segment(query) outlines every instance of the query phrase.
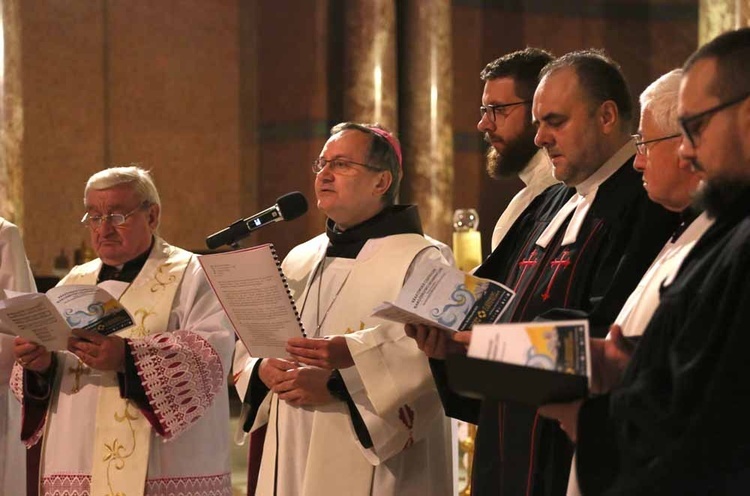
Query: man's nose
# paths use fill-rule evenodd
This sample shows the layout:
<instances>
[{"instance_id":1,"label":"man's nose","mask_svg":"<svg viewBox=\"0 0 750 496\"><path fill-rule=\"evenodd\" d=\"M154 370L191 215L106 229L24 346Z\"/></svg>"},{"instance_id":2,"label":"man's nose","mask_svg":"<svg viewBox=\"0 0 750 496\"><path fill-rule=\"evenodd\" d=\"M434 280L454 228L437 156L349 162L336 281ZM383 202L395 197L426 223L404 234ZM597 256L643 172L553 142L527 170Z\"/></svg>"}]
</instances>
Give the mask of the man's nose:
<instances>
[{"instance_id":1,"label":"man's nose","mask_svg":"<svg viewBox=\"0 0 750 496\"><path fill-rule=\"evenodd\" d=\"M681 139L681 143L678 149L678 156L684 160L688 160L695 157L695 149L692 145L691 141L683 135Z\"/></svg>"},{"instance_id":2,"label":"man's nose","mask_svg":"<svg viewBox=\"0 0 750 496\"><path fill-rule=\"evenodd\" d=\"M113 226L110 218L104 218L98 228L99 236L105 236L111 233L115 230L114 226Z\"/></svg>"},{"instance_id":3,"label":"man's nose","mask_svg":"<svg viewBox=\"0 0 750 496\"><path fill-rule=\"evenodd\" d=\"M633 166L635 170L642 173L645 169L646 162L647 162L645 154L636 153L634 161Z\"/></svg>"},{"instance_id":4,"label":"man's nose","mask_svg":"<svg viewBox=\"0 0 750 496\"><path fill-rule=\"evenodd\" d=\"M490 119L489 115L489 111L481 115L476 127L479 131L483 133L494 131L496 127L495 123Z\"/></svg>"},{"instance_id":5,"label":"man's nose","mask_svg":"<svg viewBox=\"0 0 750 496\"><path fill-rule=\"evenodd\" d=\"M549 132L547 132L543 126L538 126L534 139L535 145L540 148L543 148L551 144L551 136Z\"/></svg>"}]
</instances>

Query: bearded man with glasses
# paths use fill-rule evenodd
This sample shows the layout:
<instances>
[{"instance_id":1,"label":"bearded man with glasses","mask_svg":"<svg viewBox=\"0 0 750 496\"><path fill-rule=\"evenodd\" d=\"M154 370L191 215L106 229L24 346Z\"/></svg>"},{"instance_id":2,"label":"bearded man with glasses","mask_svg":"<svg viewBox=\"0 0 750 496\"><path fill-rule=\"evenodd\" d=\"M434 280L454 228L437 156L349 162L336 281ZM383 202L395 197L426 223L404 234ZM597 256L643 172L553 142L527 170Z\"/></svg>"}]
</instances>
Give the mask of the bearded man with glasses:
<instances>
[{"instance_id":1,"label":"bearded man with glasses","mask_svg":"<svg viewBox=\"0 0 750 496\"><path fill-rule=\"evenodd\" d=\"M267 425L256 488L250 487L250 493L285 496L352 495L452 494L450 431L425 357L405 334L403 325L370 317L373 307L395 299L411 269L426 261L444 261L440 252L423 234L416 206L395 204L402 173L400 142L390 133L377 125L343 123L334 127L318 158L312 164L318 208L327 215L326 232L292 249L282 264L308 336L288 340L289 359L253 359L239 342L235 360L236 387L244 402L244 430L253 432Z\"/></svg>"},{"instance_id":2,"label":"bearded man with glasses","mask_svg":"<svg viewBox=\"0 0 750 496\"><path fill-rule=\"evenodd\" d=\"M160 197L148 171L131 166L110 168L94 174L85 185L83 224L88 230L97 259L73 268L60 284L95 284L107 282L107 288L134 317L137 324L109 336L75 328L66 352L50 352L41 346L16 337L14 348L16 362L10 384L23 406L22 440L29 446L44 441L40 474L41 494L102 494L159 495L179 493L198 495L230 494L228 376L235 336L194 254L165 243L157 234L161 209Z\"/></svg>"},{"instance_id":3,"label":"bearded man with glasses","mask_svg":"<svg viewBox=\"0 0 750 496\"><path fill-rule=\"evenodd\" d=\"M684 64L678 102L678 116L684 135L679 152L705 180L699 198L714 221L683 261L674 280L665 280L660 290L660 302L648 324L619 383L610 393L585 400L578 410L560 422L577 441L578 478L583 494L630 495L699 494L746 495L750 486L750 434L745 403L750 394L747 378L747 351L750 347L750 285L750 102L747 97L750 74L750 27L722 34L696 51Z\"/></svg>"}]
</instances>

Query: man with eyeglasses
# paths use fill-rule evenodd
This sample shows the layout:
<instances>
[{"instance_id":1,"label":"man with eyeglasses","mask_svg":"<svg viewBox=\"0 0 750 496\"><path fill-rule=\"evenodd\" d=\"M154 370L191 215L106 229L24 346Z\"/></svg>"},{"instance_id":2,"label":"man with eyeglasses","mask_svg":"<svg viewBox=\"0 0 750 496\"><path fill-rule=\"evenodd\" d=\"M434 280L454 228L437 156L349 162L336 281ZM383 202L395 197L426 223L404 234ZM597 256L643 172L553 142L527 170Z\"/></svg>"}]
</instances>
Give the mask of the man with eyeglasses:
<instances>
[{"instance_id":1,"label":"man with eyeglasses","mask_svg":"<svg viewBox=\"0 0 750 496\"><path fill-rule=\"evenodd\" d=\"M591 341L592 360L597 364L603 364L602 354L606 353L611 359L608 367L593 365L593 390L597 393L604 393L617 384L633 350L633 343L642 333L659 303L659 293L662 285L674 279L682 261L713 222L698 206L692 204L700 184L700 173L692 169L689 163L678 155L682 137L677 119L677 99L682 73L682 69L676 69L659 78L646 88L640 97L641 117L638 133L633 136L637 150L633 167L643 174L643 184L650 198L668 210L679 213L682 221L665 245L624 305L614 322L606 341L599 339ZM576 403L568 405L548 405L540 409L541 414L559 420L576 409ZM574 462L567 496L581 495L577 482ZM622 336L629 337L628 341L623 340Z\"/></svg>"},{"instance_id":2,"label":"man with eyeglasses","mask_svg":"<svg viewBox=\"0 0 750 496\"><path fill-rule=\"evenodd\" d=\"M235 360L236 387L245 404L244 431L252 431L267 426L255 493L282 496L448 494L452 492L450 432L426 359L404 332L404 326L370 317L373 307L395 298L413 267L428 260L443 261L440 251L423 236L416 206L394 204L402 175L400 143L392 134L376 125L342 123L332 128L331 135L313 166L317 207L327 215L326 232L294 248L282 264L308 336L288 340L289 359L253 359L239 342Z\"/></svg>"},{"instance_id":3,"label":"man with eyeglasses","mask_svg":"<svg viewBox=\"0 0 750 496\"><path fill-rule=\"evenodd\" d=\"M611 392L568 407L567 413L559 418L564 428L578 444L578 478L583 494L631 495L670 494L746 494L750 483L750 430L744 405L750 393L746 357L750 339L747 329L750 305L750 183L750 103L747 98L750 75L750 28L725 33L700 48L686 61L679 93L678 114L683 133L680 155L705 177L699 198L714 221L685 258L674 280L665 280L660 291L660 303L645 330L619 384Z\"/></svg>"},{"instance_id":4,"label":"man with eyeglasses","mask_svg":"<svg viewBox=\"0 0 750 496\"><path fill-rule=\"evenodd\" d=\"M676 217L649 200L642 187L639 174L631 167L635 150L631 137L632 105L627 84L616 63L598 51L582 51L567 54L549 63L541 72L541 79L534 95L532 111L537 130L535 140L552 160L555 177L565 184L551 187L552 193L545 196L540 216L519 250L505 264L498 280L513 288L518 294L501 319L508 322L589 318L592 337L603 337L624 302L665 242L676 223ZM566 493L573 447L557 424L539 417L535 408L486 400L481 404L472 490L480 494L533 494L560 495ZM455 340L469 342L471 331L454 335ZM475 274L495 278L499 274L484 273L490 259Z\"/></svg>"},{"instance_id":5,"label":"man with eyeglasses","mask_svg":"<svg viewBox=\"0 0 750 496\"><path fill-rule=\"evenodd\" d=\"M553 59L552 54L537 48L527 48L503 56L486 65L479 77L485 82L480 109L480 119L476 127L484 136L484 140L491 145L487 150L486 169L492 179L505 179L517 177L523 181L525 187L515 195L498 220L494 229L491 244L492 251L496 248L521 216L532 218L535 210L531 205L545 189L558 182L553 175L550 161L544 152L538 149L534 142L535 129L531 123L531 103L538 81L539 71ZM519 237L518 231L523 230L520 222L512 236Z\"/></svg>"},{"instance_id":6,"label":"man with eyeglasses","mask_svg":"<svg viewBox=\"0 0 750 496\"><path fill-rule=\"evenodd\" d=\"M157 234L161 209L159 195L149 173L136 166L108 168L93 175L86 184L84 196L85 215L81 221L88 230L97 259L73 268L60 284L103 284L129 310L137 324L110 336L75 328L66 352L50 352L40 345L16 337L14 352L16 362L10 384L23 406L23 439L28 446L44 441L40 475L41 494L104 494L157 495L177 493L201 495L231 493L228 435L229 421L227 377L234 345L234 334L194 254L165 243Z\"/></svg>"}]
</instances>

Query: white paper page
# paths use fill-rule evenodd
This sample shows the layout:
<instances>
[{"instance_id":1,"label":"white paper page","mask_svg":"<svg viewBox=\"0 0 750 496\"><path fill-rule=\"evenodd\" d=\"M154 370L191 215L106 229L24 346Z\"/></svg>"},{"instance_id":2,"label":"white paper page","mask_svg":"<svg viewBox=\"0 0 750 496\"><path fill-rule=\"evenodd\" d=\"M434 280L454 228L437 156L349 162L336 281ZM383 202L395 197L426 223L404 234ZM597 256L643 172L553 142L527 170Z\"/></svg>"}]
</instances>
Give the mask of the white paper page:
<instances>
[{"instance_id":1,"label":"white paper page","mask_svg":"<svg viewBox=\"0 0 750 496\"><path fill-rule=\"evenodd\" d=\"M229 318L238 336L253 357L266 358L270 357L281 358L288 356L285 350L286 341L292 337L301 337L303 333L293 303L282 280L280 271L270 245L263 245L248 249L202 256L199 260L213 289Z\"/></svg>"},{"instance_id":2,"label":"white paper page","mask_svg":"<svg viewBox=\"0 0 750 496\"><path fill-rule=\"evenodd\" d=\"M456 331L431 319L426 318L395 305L389 302L384 302L383 304L375 308L372 314L373 317L381 318L385 320L406 324L422 324L428 326L436 327L452 333Z\"/></svg>"},{"instance_id":3,"label":"white paper page","mask_svg":"<svg viewBox=\"0 0 750 496\"><path fill-rule=\"evenodd\" d=\"M63 350L67 349L67 342L70 335L70 330L64 319L44 294L25 294L0 301L0 332L21 337L27 340L35 342L44 346L50 351Z\"/></svg>"},{"instance_id":4,"label":"white paper page","mask_svg":"<svg viewBox=\"0 0 750 496\"><path fill-rule=\"evenodd\" d=\"M467 353L470 357L550 370L569 372L575 368L580 375L590 376L590 365L588 341L588 322L584 320L570 321L531 322L523 323L486 325L480 324L474 326L470 345ZM575 338L566 342L561 342L562 328L575 330Z\"/></svg>"}]
</instances>

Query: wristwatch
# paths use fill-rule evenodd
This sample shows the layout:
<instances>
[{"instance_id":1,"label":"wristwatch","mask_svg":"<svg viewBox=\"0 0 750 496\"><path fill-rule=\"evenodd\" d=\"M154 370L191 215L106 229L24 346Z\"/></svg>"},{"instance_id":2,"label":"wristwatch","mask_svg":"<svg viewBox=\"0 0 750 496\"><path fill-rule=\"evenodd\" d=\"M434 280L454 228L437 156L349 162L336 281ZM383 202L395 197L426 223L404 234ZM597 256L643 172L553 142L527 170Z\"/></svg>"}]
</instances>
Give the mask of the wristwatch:
<instances>
[{"instance_id":1,"label":"wristwatch","mask_svg":"<svg viewBox=\"0 0 750 496\"><path fill-rule=\"evenodd\" d=\"M327 389L332 396L336 399L342 401L346 401L350 396L348 392L344 381L338 369L334 369L331 374L327 381Z\"/></svg>"}]
</instances>

